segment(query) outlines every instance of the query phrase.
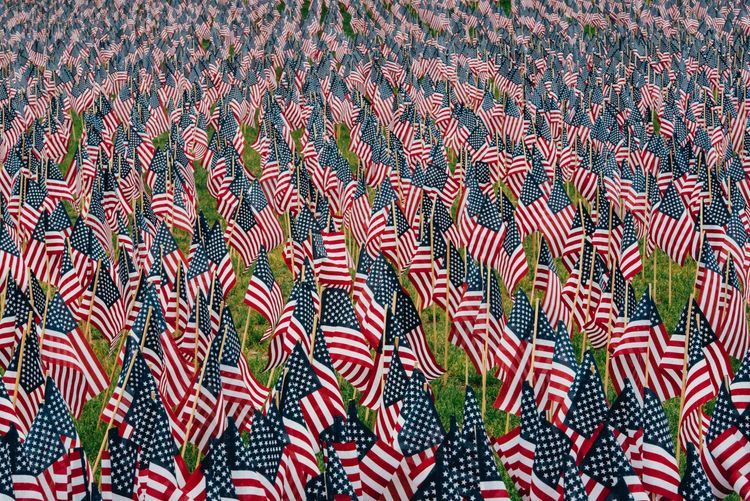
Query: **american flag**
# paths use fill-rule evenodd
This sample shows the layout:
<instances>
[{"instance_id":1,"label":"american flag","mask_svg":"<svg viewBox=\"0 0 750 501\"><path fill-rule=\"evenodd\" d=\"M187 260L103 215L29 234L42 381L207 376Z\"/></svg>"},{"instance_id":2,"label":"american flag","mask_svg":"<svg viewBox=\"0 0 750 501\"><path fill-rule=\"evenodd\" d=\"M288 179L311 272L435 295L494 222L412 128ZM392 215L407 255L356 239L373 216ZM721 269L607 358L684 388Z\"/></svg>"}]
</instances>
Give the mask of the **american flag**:
<instances>
[{"instance_id":1,"label":"american flag","mask_svg":"<svg viewBox=\"0 0 750 501\"><path fill-rule=\"evenodd\" d=\"M224 346L219 363L221 374L223 397L227 407L227 415L231 417L240 429L245 430L249 428L253 410L260 408L267 398L268 390L255 377L251 371L246 358L243 356L241 342L229 309L224 307L217 332L225 337Z\"/></svg>"},{"instance_id":2,"label":"american flag","mask_svg":"<svg viewBox=\"0 0 750 501\"><path fill-rule=\"evenodd\" d=\"M124 301L118 286L111 276L110 271L102 261L97 268L97 272L89 287L83 293L81 302L80 311L88 314L88 321L101 332L110 343L116 342L125 323L126 311Z\"/></svg>"},{"instance_id":3,"label":"american flag","mask_svg":"<svg viewBox=\"0 0 750 501\"><path fill-rule=\"evenodd\" d=\"M561 493L560 478L571 448L570 439L559 429L542 417L536 436L536 444L532 470L531 487L531 496L537 499L555 500L560 498Z\"/></svg>"},{"instance_id":4,"label":"american flag","mask_svg":"<svg viewBox=\"0 0 750 501\"><path fill-rule=\"evenodd\" d=\"M44 402L34 420L24 442L19 448L16 467L17 472L14 476L14 486L17 496L34 498L38 496L44 499L56 499L60 497L60 491L66 493L71 487L76 486L75 496L85 495L88 491L88 483L83 477L88 474L88 467L74 470L78 478L69 476L69 462L74 459L72 449L82 446L74 423L62 398L53 382L48 378L44 392Z\"/></svg>"},{"instance_id":5,"label":"american flag","mask_svg":"<svg viewBox=\"0 0 750 501\"><path fill-rule=\"evenodd\" d=\"M280 394L279 408L283 421L283 425L289 438L289 454L294 460L284 464L282 496L303 495L305 486L310 477L317 475L319 471L315 455L318 449L306 423L310 416L319 412L315 406L316 396L323 388L313 369L307 356L298 343L285 365L283 375L279 378L275 392Z\"/></svg>"},{"instance_id":6,"label":"american flag","mask_svg":"<svg viewBox=\"0 0 750 501\"><path fill-rule=\"evenodd\" d=\"M36 330L36 326L32 321L33 312L29 311L27 324L23 328L24 332L11 360L3 376L3 381L12 400L14 409L19 420L19 432L27 434L37 414L45 395L45 378L41 362L39 340Z\"/></svg>"},{"instance_id":7,"label":"american flag","mask_svg":"<svg viewBox=\"0 0 750 501\"><path fill-rule=\"evenodd\" d=\"M319 335L324 335L333 366L339 374L356 388L363 391L374 367L366 339L362 333L349 296L344 289L333 288L324 290L322 296L319 326L320 330Z\"/></svg>"},{"instance_id":8,"label":"american flag","mask_svg":"<svg viewBox=\"0 0 750 501\"><path fill-rule=\"evenodd\" d=\"M77 323L60 295L55 291L44 306L44 320L41 325L40 342L41 360L58 387L73 415L79 417L86 403L108 388L109 382L106 374L98 358L78 327Z\"/></svg>"},{"instance_id":9,"label":"american flag","mask_svg":"<svg viewBox=\"0 0 750 501\"><path fill-rule=\"evenodd\" d=\"M303 281L301 275L295 283L284 308L275 327L269 348L268 368L273 368L283 364L298 343L302 343L304 351L310 352L314 320L317 309L316 298L313 291L314 286L307 281Z\"/></svg>"},{"instance_id":10,"label":"american flag","mask_svg":"<svg viewBox=\"0 0 750 501\"><path fill-rule=\"evenodd\" d=\"M274 327L283 307L283 299L280 286L276 281L270 266L265 248L261 247L256 260L255 267L244 298L244 303L262 315L270 325L265 335L268 336L270 330Z\"/></svg>"},{"instance_id":11,"label":"american flag","mask_svg":"<svg viewBox=\"0 0 750 501\"><path fill-rule=\"evenodd\" d=\"M713 413L705 437L704 451L701 455L703 467L711 485L712 491L722 496L734 490L744 496L748 491L748 482L747 473L744 468L739 468L734 465L746 464L749 445L745 434L741 431L745 426L743 420L733 403L728 389L722 383L717 396ZM696 447L692 442L686 442L684 448Z\"/></svg>"},{"instance_id":12,"label":"american flag","mask_svg":"<svg viewBox=\"0 0 750 501\"><path fill-rule=\"evenodd\" d=\"M213 440L222 435L226 428L227 414L222 388L222 379L219 365L226 339L226 327L225 330L215 336L212 342L203 364L180 407L179 418L186 430L188 439L202 451L207 452Z\"/></svg>"},{"instance_id":13,"label":"american flag","mask_svg":"<svg viewBox=\"0 0 750 501\"><path fill-rule=\"evenodd\" d=\"M536 275L532 290L537 290L544 291L544 298L541 304L542 309L546 315L551 325L555 326L560 322L567 324L569 320L569 314L562 299L562 284L559 277L556 265L545 239L541 238L540 242L538 260L536 267Z\"/></svg>"},{"instance_id":14,"label":"american flag","mask_svg":"<svg viewBox=\"0 0 750 501\"><path fill-rule=\"evenodd\" d=\"M519 426L495 440L493 447L499 457L512 481L521 492L529 493L531 488L532 469L534 460L537 433L541 424L541 416L537 407L534 393L532 388L528 382L524 382L521 393L521 401L520 422Z\"/></svg>"},{"instance_id":15,"label":"american flag","mask_svg":"<svg viewBox=\"0 0 750 501\"><path fill-rule=\"evenodd\" d=\"M305 490L308 499L329 499L352 500L357 499L357 495L344 466L341 460L331 444L327 449L326 459L326 467L323 473L309 480Z\"/></svg>"},{"instance_id":16,"label":"american flag","mask_svg":"<svg viewBox=\"0 0 750 501\"><path fill-rule=\"evenodd\" d=\"M681 407L680 424L680 443L684 445L688 443L699 444L707 425L707 418L702 409L702 404L715 397L724 376L733 374L728 356L719 342L699 306L693 302L692 309L686 306L679 321L671 342L679 347L680 362L684 364L680 371L686 371L682 396L685 400ZM663 361L666 364L673 363L671 359Z\"/></svg>"},{"instance_id":17,"label":"american flag","mask_svg":"<svg viewBox=\"0 0 750 501\"><path fill-rule=\"evenodd\" d=\"M376 499L384 492L390 481L403 459L403 453L380 438L366 427L357 414L355 401L350 401L346 423L346 433L356 445L363 494L371 499Z\"/></svg>"},{"instance_id":18,"label":"american flag","mask_svg":"<svg viewBox=\"0 0 750 501\"><path fill-rule=\"evenodd\" d=\"M279 496L277 481L285 447L289 444L287 436L283 430L277 428L278 421L271 419L257 410L253 416L249 439L246 448L239 435L235 439L237 452L235 458L238 467L232 474L238 496L260 494L271 496ZM229 434L233 428L231 419L230 424L225 435Z\"/></svg>"},{"instance_id":19,"label":"american flag","mask_svg":"<svg viewBox=\"0 0 750 501\"><path fill-rule=\"evenodd\" d=\"M610 428L605 424L598 434L591 447L583 458L579 466L582 474L582 480L589 499L606 499L610 496L616 497L624 495L647 499L644 487L617 443Z\"/></svg>"},{"instance_id":20,"label":"american flag","mask_svg":"<svg viewBox=\"0 0 750 501\"><path fill-rule=\"evenodd\" d=\"M518 413L521 408L521 390L530 369L530 359L535 332L535 313L526 295L522 290L518 290L515 296L512 309L505 327L498 357L506 378L494 403L495 407L510 413Z\"/></svg>"},{"instance_id":21,"label":"american flag","mask_svg":"<svg viewBox=\"0 0 750 501\"><path fill-rule=\"evenodd\" d=\"M479 261L493 267L500 269L502 256L500 254L504 248L508 225L503 224L503 219L497 206L491 198L484 196L481 209L478 215L475 228L467 245L467 251ZM507 266L514 266L510 264Z\"/></svg>"},{"instance_id":22,"label":"american flag","mask_svg":"<svg viewBox=\"0 0 750 501\"><path fill-rule=\"evenodd\" d=\"M657 395L653 392L647 389L644 392L643 419L643 438L641 466L637 469L646 490L654 495L668 495L678 489L680 481L679 466L674 456L674 450L671 433L666 414Z\"/></svg>"},{"instance_id":23,"label":"american flag","mask_svg":"<svg viewBox=\"0 0 750 501\"><path fill-rule=\"evenodd\" d=\"M678 487L678 494L687 501L692 501L711 498L713 494L708 478L703 468L701 461L701 455L698 449L692 444L688 444L686 455L686 462L685 471L681 481Z\"/></svg>"},{"instance_id":24,"label":"american flag","mask_svg":"<svg viewBox=\"0 0 750 501\"><path fill-rule=\"evenodd\" d=\"M562 428L572 441L574 454L586 449L597 436L608 414L608 407L602 381L591 351L587 351L584 356L565 402L561 405L565 415Z\"/></svg>"},{"instance_id":25,"label":"american flag","mask_svg":"<svg viewBox=\"0 0 750 501\"><path fill-rule=\"evenodd\" d=\"M123 498L132 498L136 493L136 470L138 454L138 445L131 441L122 437L117 429L113 428L107 433L107 450L102 454L101 477L101 489L103 498L108 497L112 499Z\"/></svg>"},{"instance_id":26,"label":"american flag","mask_svg":"<svg viewBox=\"0 0 750 501\"><path fill-rule=\"evenodd\" d=\"M551 254L557 257L562 255L564 251L566 243L566 236L570 230L577 210L570 200L563 184L562 179L558 177L554 181L547 201L546 201L548 212L547 217L542 218L539 222L541 226L540 228L545 238L549 242Z\"/></svg>"},{"instance_id":27,"label":"american flag","mask_svg":"<svg viewBox=\"0 0 750 501\"><path fill-rule=\"evenodd\" d=\"M662 198L652 209L649 226L648 238L666 253L676 262L682 265L695 237L694 226L694 221L682 202L673 184L670 184Z\"/></svg>"},{"instance_id":28,"label":"american flag","mask_svg":"<svg viewBox=\"0 0 750 501\"><path fill-rule=\"evenodd\" d=\"M230 256L225 243L224 232L220 224L216 222L206 237L206 252L210 261L210 265L212 272L216 277L216 282L221 285L222 290L227 293L233 288L237 280L232 265Z\"/></svg>"},{"instance_id":29,"label":"american flag","mask_svg":"<svg viewBox=\"0 0 750 501\"><path fill-rule=\"evenodd\" d=\"M336 417L344 417L345 411L338 380L335 373L325 337L320 331L320 326L318 326L313 343L310 361L315 374L318 378L322 387L320 391L313 393L310 397L310 406L316 409L316 413L308 413L306 419L314 439L318 438L321 432L334 425Z\"/></svg>"},{"instance_id":30,"label":"american flag","mask_svg":"<svg viewBox=\"0 0 750 501\"><path fill-rule=\"evenodd\" d=\"M514 209L509 199L503 193L502 200L502 214L507 230L501 249L498 250L498 269L508 291L514 291L522 278L528 273L529 269L518 231L516 227Z\"/></svg>"},{"instance_id":31,"label":"american flag","mask_svg":"<svg viewBox=\"0 0 750 501\"><path fill-rule=\"evenodd\" d=\"M635 230L632 213L628 212L625 217L623 223L623 230L621 247L619 257L619 266L623 276L626 281L630 281L643 269L643 265L640 254L637 236Z\"/></svg>"}]
</instances>

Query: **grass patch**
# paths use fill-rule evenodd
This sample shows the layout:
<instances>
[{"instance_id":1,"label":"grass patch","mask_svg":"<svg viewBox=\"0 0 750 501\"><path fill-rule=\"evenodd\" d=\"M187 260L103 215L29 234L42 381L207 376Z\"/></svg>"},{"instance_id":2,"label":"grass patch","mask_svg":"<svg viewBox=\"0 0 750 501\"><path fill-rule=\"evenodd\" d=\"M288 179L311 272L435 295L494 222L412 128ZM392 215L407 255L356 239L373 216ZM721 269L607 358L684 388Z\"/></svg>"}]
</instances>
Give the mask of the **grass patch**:
<instances>
[{"instance_id":1,"label":"grass patch","mask_svg":"<svg viewBox=\"0 0 750 501\"><path fill-rule=\"evenodd\" d=\"M351 27L351 15L346 9L343 3L338 2L338 7L342 17L343 27L344 32L352 41L355 37L353 30Z\"/></svg>"},{"instance_id":2,"label":"grass patch","mask_svg":"<svg viewBox=\"0 0 750 501\"><path fill-rule=\"evenodd\" d=\"M504 10L506 15L509 16L511 15L511 0L499 0L499 6Z\"/></svg>"}]
</instances>

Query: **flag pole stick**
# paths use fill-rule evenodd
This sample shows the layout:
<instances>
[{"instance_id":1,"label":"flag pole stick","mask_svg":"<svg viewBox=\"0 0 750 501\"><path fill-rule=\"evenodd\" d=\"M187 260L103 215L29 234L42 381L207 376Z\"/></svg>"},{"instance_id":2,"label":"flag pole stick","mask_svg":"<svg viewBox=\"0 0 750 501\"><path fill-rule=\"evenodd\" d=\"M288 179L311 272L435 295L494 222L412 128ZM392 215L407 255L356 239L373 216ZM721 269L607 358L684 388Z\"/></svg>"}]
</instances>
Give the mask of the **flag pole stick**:
<instances>
[{"instance_id":1,"label":"flag pole stick","mask_svg":"<svg viewBox=\"0 0 750 501\"><path fill-rule=\"evenodd\" d=\"M194 352L194 357L193 361L194 371L197 371L198 367L198 352L200 329L200 304L201 292L199 291L196 297L195 316L195 329ZM212 281L212 288L213 286L213 279ZM209 319L210 317L210 311L209 313Z\"/></svg>"},{"instance_id":2,"label":"flag pole stick","mask_svg":"<svg viewBox=\"0 0 750 501\"><path fill-rule=\"evenodd\" d=\"M432 315L433 345L434 349L437 349L437 343L436 310L437 306L434 298L436 283L435 263L434 256L434 216L437 199L436 195L432 203L429 229L430 233L430 255L431 277L431 292L433 296L432 299Z\"/></svg>"},{"instance_id":3,"label":"flag pole stick","mask_svg":"<svg viewBox=\"0 0 750 501\"><path fill-rule=\"evenodd\" d=\"M685 337L684 341L683 364L680 399L680 408L678 416L677 438L676 457L677 465L680 461L681 451L682 443L681 445L680 431L682 424L685 396L687 370L689 341L692 319L692 307L694 299L694 295L691 293L689 300Z\"/></svg>"},{"instance_id":4,"label":"flag pole stick","mask_svg":"<svg viewBox=\"0 0 750 501\"><path fill-rule=\"evenodd\" d=\"M97 260L97 268L92 290L91 302L89 306L89 310L87 315L86 336L87 341L91 342L91 335L90 331L91 327L91 318L95 299L98 286L99 276L101 268L101 260Z\"/></svg>"},{"instance_id":5,"label":"flag pole stick","mask_svg":"<svg viewBox=\"0 0 750 501\"><path fill-rule=\"evenodd\" d=\"M532 343L532 349L530 359L530 364L528 376L528 382L533 386L533 382L534 366L535 356L537 337L538 328L539 310L539 301L538 297L535 301L535 308L534 325Z\"/></svg>"},{"instance_id":6,"label":"flag pole stick","mask_svg":"<svg viewBox=\"0 0 750 501\"><path fill-rule=\"evenodd\" d=\"M446 267L446 305L444 329L444 344L443 363L445 371L443 379L444 383L447 382L448 374L448 362L449 340L450 310L450 289L451 285L450 274L450 261L451 263L450 254L451 246L450 237L447 240Z\"/></svg>"},{"instance_id":7,"label":"flag pole stick","mask_svg":"<svg viewBox=\"0 0 750 501\"><path fill-rule=\"evenodd\" d=\"M182 262L177 267L175 286L175 304L176 309L175 332L175 338L179 337L180 333L179 331L180 323L180 286L181 278Z\"/></svg>"},{"instance_id":8,"label":"flag pole stick","mask_svg":"<svg viewBox=\"0 0 750 501\"><path fill-rule=\"evenodd\" d=\"M644 393L645 395L645 390L649 387L650 371L650 346L651 342L650 339L647 341L644 364L645 375L645 379L643 387ZM651 291L650 290L650 285L646 287L650 295Z\"/></svg>"},{"instance_id":9,"label":"flag pole stick","mask_svg":"<svg viewBox=\"0 0 750 501\"><path fill-rule=\"evenodd\" d=\"M531 295L533 297L536 287L537 278L538 274L538 269L541 252L541 234L538 237L539 244L534 267L534 271L532 285Z\"/></svg>"},{"instance_id":10,"label":"flag pole stick","mask_svg":"<svg viewBox=\"0 0 750 501\"><path fill-rule=\"evenodd\" d=\"M580 200L579 202L579 212L581 220L582 229L584 233L580 247L578 265L578 278L572 304L572 309L568 321L568 332L572 334L573 322L573 313L576 307L580 290L581 281L583 270L583 260L585 248L585 242L586 238L585 231L585 227L583 224L583 211Z\"/></svg>"},{"instance_id":11,"label":"flag pole stick","mask_svg":"<svg viewBox=\"0 0 750 501\"><path fill-rule=\"evenodd\" d=\"M92 473L92 477L95 476L100 464L101 459L107 443L107 436L113 425L115 417L118 411L135 363L136 357L135 352L131 357L122 386L123 389L118 396L115 407L111 415L106 429L96 458L93 464ZM147 331L151 316L152 310L151 306L149 306L146 319L144 326L144 333ZM145 334L141 340L141 350L145 342Z\"/></svg>"},{"instance_id":12,"label":"flag pole stick","mask_svg":"<svg viewBox=\"0 0 750 501\"><path fill-rule=\"evenodd\" d=\"M244 352L248 331L250 320L251 313L250 308L245 308L247 309L247 313L244 327L241 345L241 352L245 353Z\"/></svg>"},{"instance_id":13,"label":"flag pole stick","mask_svg":"<svg viewBox=\"0 0 750 501\"><path fill-rule=\"evenodd\" d=\"M585 312L586 324L590 318L590 312L593 283L594 268L596 263L596 250L592 247L592 256L590 266L588 281L588 285L586 303ZM587 343L587 334L585 328L583 330L583 334L581 350L581 357L582 359L586 349Z\"/></svg>"},{"instance_id":14,"label":"flag pole stick","mask_svg":"<svg viewBox=\"0 0 750 501\"><path fill-rule=\"evenodd\" d=\"M107 402L109 393L111 386L117 367L117 360L115 359L109 378L109 382L102 405L101 409L99 414L101 415L106 407ZM122 350L126 337L120 332L120 341L117 352L119 358L119 354ZM140 278L142 271L139 275L138 287L134 293L134 300L137 296L140 289ZM126 318L130 319L129 318L135 301L133 300L129 308ZM100 426L101 420L97 420L97 432ZM150 317L150 312L149 310L147 317L148 320Z\"/></svg>"},{"instance_id":15,"label":"flag pole stick","mask_svg":"<svg viewBox=\"0 0 750 501\"><path fill-rule=\"evenodd\" d=\"M47 275L48 285L44 308L39 344L40 357L43 352L44 338L46 329L49 306L52 294L52 287L49 281L49 261L48 256L45 252L45 261L47 269Z\"/></svg>"},{"instance_id":16,"label":"flag pole stick","mask_svg":"<svg viewBox=\"0 0 750 501\"><path fill-rule=\"evenodd\" d=\"M12 400L13 408L15 411L18 397L18 388L22 371L27 336L29 331L30 331L33 318L33 313L31 310L28 315L28 319L26 327L23 332L20 347L18 363L16 370L13 399Z\"/></svg>"},{"instance_id":17,"label":"flag pole stick","mask_svg":"<svg viewBox=\"0 0 750 501\"><path fill-rule=\"evenodd\" d=\"M647 247L650 231L650 217L646 217L643 243L643 247L642 254L645 258L647 254ZM646 206L648 203L649 179L648 173L644 171L645 177L645 186ZM645 280L645 271L647 267L643 266L641 272L642 276Z\"/></svg>"},{"instance_id":18,"label":"flag pole stick","mask_svg":"<svg viewBox=\"0 0 750 501\"><path fill-rule=\"evenodd\" d=\"M489 329L490 304L491 300L490 296L491 292L490 287L491 269L489 265L487 265L486 291L487 299L486 297L485 327L482 357L482 416L484 420L486 405L487 381L488 361L488 351Z\"/></svg>"},{"instance_id":19,"label":"flag pole stick","mask_svg":"<svg viewBox=\"0 0 750 501\"><path fill-rule=\"evenodd\" d=\"M181 457L184 457L185 453L190 437L190 432L192 431L192 427L200 393L200 390L202 386L207 364L207 360L204 361L201 368L201 372L198 379L190 414L185 430L185 439L182 445L181 452ZM222 336L222 340L219 357L219 364L220 362L227 331L228 325L226 325Z\"/></svg>"},{"instance_id":20,"label":"flag pole stick","mask_svg":"<svg viewBox=\"0 0 750 501\"><path fill-rule=\"evenodd\" d=\"M607 341L605 349L605 360L604 391L606 397L609 380L609 365L611 356L610 347L613 324L614 300L614 279L615 263L613 259L611 267L612 270L610 278L610 291L611 301L608 318L607 335ZM627 280L626 285L625 301L627 302Z\"/></svg>"},{"instance_id":21,"label":"flag pole stick","mask_svg":"<svg viewBox=\"0 0 750 501\"><path fill-rule=\"evenodd\" d=\"M654 247L653 252L653 264L652 268L653 274L652 282L653 286L653 293L652 297L655 304L657 303L657 299L656 295L657 295L656 289L657 281L657 252L658 248Z\"/></svg>"}]
</instances>

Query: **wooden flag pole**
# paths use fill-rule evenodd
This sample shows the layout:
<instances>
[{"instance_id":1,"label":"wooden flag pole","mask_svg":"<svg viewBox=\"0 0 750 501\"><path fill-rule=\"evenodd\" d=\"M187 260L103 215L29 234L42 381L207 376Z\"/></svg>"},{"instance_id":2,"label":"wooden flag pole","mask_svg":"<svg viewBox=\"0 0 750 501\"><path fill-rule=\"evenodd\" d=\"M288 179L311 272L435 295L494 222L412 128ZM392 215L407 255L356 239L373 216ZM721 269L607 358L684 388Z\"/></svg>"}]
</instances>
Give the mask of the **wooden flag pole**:
<instances>
[{"instance_id":1,"label":"wooden flag pole","mask_svg":"<svg viewBox=\"0 0 750 501\"><path fill-rule=\"evenodd\" d=\"M672 303L672 260L670 257L668 260L668 304L671 305Z\"/></svg>"},{"instance_id":2,"label":"wooden flag pole","mask_svg":"<svg viewBox=\"0 0 750 501\"><path fill-rule=\"evenodd\" d=\"M49 264L48 257L45 253L45 261L47 268L47 275L48 285L44 308L39 344L40 357L43 352L44 338L46 329L48 313L49 309L49 305L52 295L52 287L49 281Z\"/></svg>"},{"instance_id":3,"label":"wooden flag pole","mask_svg":"<svg viewBox=\"0 0 750 501\"><path fill-rule=\"evenodd\" d=\"M606 396L609 382L609 366L611 354L609 349L611 341L614 306L614 281L615 262L612 260L611 270L612 270L610 278L610 291L611 301L608 318L607 337L607 343L605 349L605 371L603 388ZM627 280L626 285L625 301L627 302Z\"/></svg>"},{"instance_id":4,"label":"wooden flag pole","mask_svg":"<svg viewBox=\"0 0 750 501\"><path fill-rule=\"evenodd\" d=\"M682 418L684 407L688 358L689 339L690 335L692 320L692 307L694 299L694 294L691 293L689 300L687 320L686 322L683 357L683 364L680 399L680 407L678 417L677 437L676 458L677 464L680 464L681 448L683 444L681 444L680 431L682 424Z\"/></svg>"},{"instance_id":5,"label":"wooden flag pole","mask_svg":"<svg viewBox=\"0 0 750 501\"><path fill-rule=\"evenodd\" d=\"M450 267L451 261L450 257L451 245L450 238L447 238L446 269L446 305L444 329L444 343L443 364L445 371L443 378L444 383L447 382L448 374L448 361L449 341L450 311L450 289L451 285L450 274Z\"/></svg>"},{"instance_id":6,"label":"wooden flag pole","mask_svg":"<svg viewBox=\"0 0 750 501\"><path fill-rule=\"evenodd\" d=\"M218 362L220 365L223 356L223 352L225 344L228 325L225 325L225 328L223 334L218 356ZM201 454L199 449L196 457L196 461L195 465L194 470L198 468L200 461ZM192 423L196 407L195 402L191 414L190 420ZM189 440L189 428L186 428L186 441ZM197 390L200 391L200 385ZM196 404L197 402L197 394L196 396ZM204 367L206 365L204 362Z\"/></svg>"},{"instance_id":7,"label":"wooden flag pole","mask_svg":"<svg viewBox=\"0 0 750 501\"><path fill-rule=\"evenodd\" d=\"M644 364L645 374L645 379L643 387L645 393L645 389L649 387L650 373L650 345L651 343L650 338L647 342L647 348L645 354ZM650 290L650 286L646 286L650 296L651 291Z\"/></svg>"},{"instance_id":8,"label":"wooden flag pole","mask_svg":"<svg viewBox=\"0 0 750 501\"><path fill-rule=\"evenodd\" d=\"M647 254L647 245L649 237L650 229L650 217L647 217L645 224L645 229L644 234L642 254L645 258ZM649 176L646 172L645 175L645 188L646 204L648 204ZM643 278L645 279L645 271L647 267L643 266L641 272Z\"/></svg>"},{"instance_id":9,"label":"wooden flag pole","mask_svg":"<svg viewBox=\"0 0 750 501\"><path fill-rule=\"evenodd\" d=\"M17 408L16 407L18 396L18 388L22 371L24 358L26 341L29 331L30 331L33 318L33 313L31 310L28 315L28 319L26 327L23 332L20 347L18 365L16 370L13 399L12 400L13 409Z\"/></svg>"},{"instance_id":10,"label":"wooden flag pole","mask_svg":"<svg viewBox=\"0 0 750 501\"><path fill-rule=\"evenodd\" d=\"M109 397L109 392L111 388L112 381L114 380L114 376L117 368L117 359L115 359L111 372L109 379L109 385L108 385L99 415L103 412L106 407L107 402ZM122 350L124 342L127 337L121 334L120 337L120 341L117 352L119 358L119 354ZM97 420L97 432L100 426L101 420Z\"/></svg>"},{"instance_id":11,"label":"wooden flag pole","mask_svg":"<svg viewBox=\"0 0 750 501\"><path fill-rule=\"evenodd\" d=\"M175 286L175 291L176 295L175 302L176 310L175 332L174 337L178 338L180 334L179 330L180 324L180 287L181 277L182 263L180 263L177 268Z\"/></svg>"},{"instance_id":12,"label":"wooden flag pole","mask_svg":"<svg viewBox=\"0 0 750 501\"><path fill-rule=\"evenodd\" d=\"M240 349L244 353L248 331L250 320L251 312L250 307L246 308L247 312L243 333Z\"/></svg>"},{"instance_id":13,"label":"wooden flag pole","mask_svg":"<svg viewBox=\"0 0 750 501\"><path fill-rule=\"evenodd\" d=\"M653 274L652 283L653 289L653 293L652 297L655 304L657 303L657 296L656 298L657 292L656 288L657 282L657 253L658 249L654 246L653 253L653 264L652 268Z\"/></svg>"},{"instance_id":14,"label":"wooden flag pole","mask_svg":"<svg viewBox=\"0 0 750 501\"><path fill-rule=\"evenodd\" d=\"M586 303L585 312L586 324L590 318L590 311L591 301L593 286L593 281L594 269L596 262L596 251L592 246L592 257L590 265ZM583 357L587 344L587 334L584 328L583 330L583 334L581 350L581 360ZM575 302L574 305L575 308Z\"/></svg>"},{"instance_id":15,"label":"wooden flag pole","mask_svg":"<svg viewBox=\"0 0 750 501\"><path fill-rule=\"evenodd\" d=\"M91 342L91 335L90 331L91 327L91 318L98 285L99 276L101 268L101 260L97 260L97 268L93 285L92 290L91 303L89 306L89 310L87 315L86 336L87 341Z\"/></svg>"},{"instance_id":16,"label":"wooden flag pole","mask_svg":"<svg viewBox=\"0 0 750 501\"><path fill-rule=\"evenodd\" d=\"M528 382L533 385L534 364L535 358L536 345L538 328L539 308L539 300L538 297L535 301L535 305L534 324L532 342L532 349L530 359L530 365L528 375Z\"/></svg>"},{"instance_id":17,"label":"wooden flag pole","mask_svg":"<svg viewBox=\"0 0 750 501\"><path fill-rule=\"evenodd\" d=\"M402 274L401 273L401 262L402 260L400 254L399 244L398 225L396 219L396 214L395 207L396 209L395 199L391 201L391 209L393 217L393 223L395 243L396 269L398 275Z\"/></svg>"},{"instance_id":18,"label":"wooden flag pole","mask_svg":"<svg viewBox=\"0 0 750 501\"><path fill-rule=\"evenodd\" d=\"M136 354L133 354L129 363L122 385L123 389L118 396L114 410L111 415L106 429L96 458L93 465L92 476L95 476L97 470L98 470L103 453L107 444L108 431L112 428L116 414L120 406L122 399L133 369L136 359ZM144 334L148 327L150 320L153 307L149 306L146 319L144 326ZM145 334L141 340L141 350L145 342Z\"/></svg>"},{"instance_id":19,"label":"wooden flag pole","mask_svg":"<svg viewBox=\"0 0 750 501\"><path fill-rule=\"evenodd\" d=\"M533 277L531 294L533 299L536 288L536 283L538 274L538 270L539 262L541 254L541 233L538 237L538 249L534 266L534 270Z\"/></svg>"},{"instance_id":20,"label":"wooden flag pole","mask_svg":"<svg viewBox=\"0 0 750 501\"><path fill-rule=\"evenodd\" d=\"M200 393L200 390L202 386L207 364L205 359L201 368L201 372L197 384L189 418L185 430L185 439L182 445L181 452L181 457L184 457L185 453L190 437L190 432L192 431L192 427ZM220 363L227 331L229 325L226 325L222 335L222 340L220 348L219 363ZM198 457L200 457L199 453Z\"/></svg>"},{"instance_id":21,"label":"wooden flag pole","mask_svg":"<svg viewBox=\"0 0 750 501\"><path fill-rule=\"evenodd\" d=\"M584 255L586 238L585 233L585 228L583 228L583 212L580 200L579 202L579 209L584 235L580 247L578 265L578 280L576 284L576 288L572 304L572 310L575 310L580 290L583 268L583 259ZM568 332L572 335L573 319L573 311L571 311L568 321Z\"/></svg>"},{"instance_id":22,"label":"wooden flag pole","mask_svg":"<svg viewBox=\"0 0 750 501\"><path fill-rule=\"evenodd\" d=\"M487 297L486 302L486 309L485 328L483 344L482 359L482 418L484 419L486 408L486 396L487 390L486 386L487 382L488 362L488 351L489 329L489 324L491 296L490 284L491 280L491 268L487 264L486 293Z\"/></svg>"},{"instance_id":23,"label":"wooden flag pole","mask_svg":"<svg viewBox=\"0 0 750 501\"><path fill-rule=\"evenodd\" d=\"M200 301L201 295L200 290L196 296L195 317L195 328L194 351L194 358L193 363L195 372L198 368L198 352L200 329ZM210 311L209 313L209 319L210 317Z\"/></svg>"},{"instance_id":24,"label":"wooden flag pole","mask_svg":"<svg viewBox=\"0 0 750 501\"><path fill-rule=\"evenodd\" d=\"M312 362L314 358L313 354L314 350L314 345L316 337L318 324L318 316L316 313L313 317L313 322L310 346L309 360Z\"/></svg>"}]
</instances>

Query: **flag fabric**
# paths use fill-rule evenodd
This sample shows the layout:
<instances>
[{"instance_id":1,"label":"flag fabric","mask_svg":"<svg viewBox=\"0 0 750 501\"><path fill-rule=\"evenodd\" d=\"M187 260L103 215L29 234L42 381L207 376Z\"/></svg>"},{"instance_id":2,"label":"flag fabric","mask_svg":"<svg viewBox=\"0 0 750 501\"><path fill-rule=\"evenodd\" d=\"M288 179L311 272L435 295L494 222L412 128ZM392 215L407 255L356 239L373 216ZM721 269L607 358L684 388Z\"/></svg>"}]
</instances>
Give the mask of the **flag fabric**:
<instances>
[{"instance_id":1,"label":"flag fabric","mask_svg":"<svg viewBox=\"0 0 750 501\"><path fill-rule=\"evenodd\" d=\"M252 277L249 283L244 299L245 304L262 315L269 324L269 331L274 327L282 309L283 303L283 299L281 289L276 280L270 267L265 249L261 247L255 265Z\"/></svg>"},{"instance_id":2,"label":"flag fabric","mask_svg":"<svg viewBox=\"0 0 750 501\"><path fill-rule=\"evenodd\" d=\"M749 338L745 303L750 299L750 77L746 54L750 17L747 9L724 2L563 2L389 2L350 0L333 7L320 2L206 1L126 3L104 16L93 0L49 4L8 2L0 16L6 42L0 49L0 448L0 499L382 499L610 499L750 497L748 466ZM468 386L478 373L497 407L483 417L475 393L467 388L463 420L455 419L445 397L461 371ZM101 398L102 443L93 443L85 414ZM270 389L259 382L253 369L263 366ZM493 454L497 453L509 475L501 477ZM673 326L674 305L686 306Z\"/></svg>"}]
</instances>

